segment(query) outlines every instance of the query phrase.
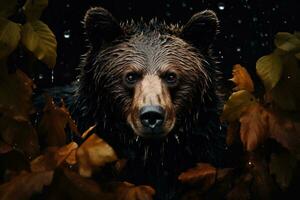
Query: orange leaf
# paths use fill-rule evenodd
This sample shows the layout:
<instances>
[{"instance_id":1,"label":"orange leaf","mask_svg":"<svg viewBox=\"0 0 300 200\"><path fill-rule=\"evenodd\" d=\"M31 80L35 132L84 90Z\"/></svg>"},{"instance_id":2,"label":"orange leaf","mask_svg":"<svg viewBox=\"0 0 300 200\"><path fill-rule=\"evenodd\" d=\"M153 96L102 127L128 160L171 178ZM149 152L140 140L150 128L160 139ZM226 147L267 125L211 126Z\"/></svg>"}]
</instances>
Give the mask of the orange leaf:
<instances>
[{"instance_id":1,"label":"orange leaf","mask_svg":"<svg viewBox=\"0 0 300 200\"><path fill-rule=\"evenodd\" d=\"M94 134L87 138L87 139L78 149L76 155L77 160L79 164L79 174L85 177L90 177L94 168L100 167L106 164L117 160L117 157L114 151L105 141L100 138L95 134Z\"/></svg>"},{"instance_id":2,"label":"orange leaf","mask_svg":"<svg viewBox=\"0 0 300 200\"><path fill-rule=\"evenodd\" d=\"M237 65L234 65L232 73L233 77L233 78L229 80L233 81L236 85L236 86L234 89L234 91L242 90L246 90L250 92L253 92L254 90L254 85L252 80L249 74L246 69L239 64L235 64Z\"/></svg>"},{"instance_id":3,"label":"orange leaf","mask_svg":"<svg viewBox=\"0 0 300 200\"><path fill-rule=\"evenodd\" d=\"M42 192L43 187L50 184L52 181L53 175L53 171L48 171L44 172L30 173L26 172L22 173L18 176L15 177L10 181L1 185L0 186L0 199L3 200L25 200L30 199L30 198L33 194L38 192Z\"/></svg>"},{"instance_id":4,"label":"orange leaf","mask_svg":"<svg viewBox=\"0 0 300 200\"><path fill-rule=\"evenodd\" d=\"M39 132L42 136L46 138L45 141L47 142L47 146L62 146L66 144L66 136L65 129L67 125L68 125L73 133L79 134L75 123L72 119L69 112L65 106L63 102L62 101L63 105L61 107L57 107L53 101L52 98L47 95L46 96L46 104L44 108L44 113L38 128Z\"/></svg>"},{"instance_id":5,"label":"orange leaf","mask_svg":"<svg viewBox=\"0 0 300 200\"><path fill-rule=\"evenodd\" d=\"M69 144L59 148L55 147L50 147L45 154L38 157L34 159L31 163L31 171L34 172L40 172L49 170L53 170L57 167L70 155L72 151L76 149L79 146L74 142L72 142Z\"/></svg>"},{"instance_id":6,"label":"orange leaf","mask_svg":"<svg viewBox=\"0 0 300 200\"><path fill-rule=\"evenodd\" d=\"M244 112L240 118L240 137L243 144L247 151L252 151L260 144L269 136L268 127L267 121L269 116L268 114L260 104L253 104Z\"/></svg>"}]
</instances>

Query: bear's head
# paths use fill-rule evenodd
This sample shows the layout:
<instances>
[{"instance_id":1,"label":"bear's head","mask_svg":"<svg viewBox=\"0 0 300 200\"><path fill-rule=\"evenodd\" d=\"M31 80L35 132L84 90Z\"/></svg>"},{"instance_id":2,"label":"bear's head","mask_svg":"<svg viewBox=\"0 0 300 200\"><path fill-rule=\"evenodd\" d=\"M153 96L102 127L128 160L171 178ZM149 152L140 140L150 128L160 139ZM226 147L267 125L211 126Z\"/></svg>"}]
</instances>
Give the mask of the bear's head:
<instances>
[{"instance_id":1,"label":"bear's head","mask_svg":"<svg viewBox=\"0 0 300 200\"><path fill-rule=\"evenodd\" d=\"M98 7L89 9L84 19L84 25L90 46L89 51L83 59L81 70L79 94L83 115L92 119L90 123L97 123L101 132L113 132L114 127L125 127L135 135L145 138L164 138L174 130L185 129L191 129L192 121L200 125L205 124L207 119L211 119L209 111L218 112L219 97L215 82L216 74L210 51L210 47L215 37L218 26L218 19L213 11L207 10L197 13L183 26L164 23L154 19L149 22L138 21L120 23L105 9Z\"/></svg>"}]
</instances>

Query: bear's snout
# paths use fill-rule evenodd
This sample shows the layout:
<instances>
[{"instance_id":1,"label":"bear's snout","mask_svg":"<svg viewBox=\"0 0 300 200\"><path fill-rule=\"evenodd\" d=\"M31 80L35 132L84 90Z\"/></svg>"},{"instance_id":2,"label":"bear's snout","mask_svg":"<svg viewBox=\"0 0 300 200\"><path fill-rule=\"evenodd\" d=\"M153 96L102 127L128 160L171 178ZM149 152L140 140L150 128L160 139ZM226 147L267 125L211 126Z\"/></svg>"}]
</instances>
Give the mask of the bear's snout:
<instances>
[{"instance_id":1,"label":"bear's snout","mask_svg":"<svg viewBox=\"0 0 300 200\"><path fill-rule=\"evenodd\" d=\"M149 132L155 134L160 134L162 131L162 127L164 120L165 117L165 113L164 109L160 106L145 106L140 109L140 120L145 130L145 132Z\"/></svg>"}]
</instances>

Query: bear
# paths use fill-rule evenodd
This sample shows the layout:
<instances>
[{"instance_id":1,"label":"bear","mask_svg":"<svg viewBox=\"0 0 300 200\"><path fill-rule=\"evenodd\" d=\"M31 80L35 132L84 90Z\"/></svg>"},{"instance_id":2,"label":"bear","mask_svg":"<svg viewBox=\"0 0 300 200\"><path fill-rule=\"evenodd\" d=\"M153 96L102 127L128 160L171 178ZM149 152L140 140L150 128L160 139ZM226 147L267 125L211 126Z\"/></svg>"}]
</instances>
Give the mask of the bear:
<instances>
[{"instance_id":1,"label":"bear","mask_svg":"<svg viewBox=\"0 0 300 200\"><path fill-rule=\"evenodd\" d=\"M122 22L118 22L109 11L101 7L94 7L87 11L83 21L88 43L88 50L82 57L79 68L80 72L76 94L76 107L85 123L86 127L96 124L96 133L113 147L117 153L118 157L126 159L127 163L119 178L119 179L137 184L151 185L156 191L156 199L166 200L179 198L182 187L178 180L178 174L200 162L207 162L217 166L223 166L227 147L225 141L225 127L219 118L223 102L223 96L221 88L220 74L216 59L213 55L212 46L218 31L218 18L212 10L206 10L194 14L186 24L169 24L156 18L146 21L142 19Z\"/></svg>"}]
</instances>

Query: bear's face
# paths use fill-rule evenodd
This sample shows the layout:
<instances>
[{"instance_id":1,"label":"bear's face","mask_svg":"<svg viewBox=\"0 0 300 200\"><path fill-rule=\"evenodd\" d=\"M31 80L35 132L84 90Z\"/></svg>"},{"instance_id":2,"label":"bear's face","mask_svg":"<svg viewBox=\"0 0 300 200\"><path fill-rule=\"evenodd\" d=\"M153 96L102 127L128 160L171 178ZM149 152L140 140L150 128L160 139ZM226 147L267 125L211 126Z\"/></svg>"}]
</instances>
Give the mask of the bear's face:
<instances>
[{"instance_id":1,"label":"bear's face","mask_svg":"<svg viewBox=\"0 0 300 200\"><path fill-rule=\"evenodd\" d=\"M181 120L181 116L189 112L194 103L201 103L208 89L211 80L207 67L207 62L204 58L204 54L208 53L209 47L216 33L217 27L217 19L215 15L212 11L205 11L195 14L185 26L181 27L170 25L160 24L155 20L148 23L136 24L134 22L119 25L109 12L102 8L92 8L87 13L85 20L85 25L95 59L93 65L93 81L97 90L105 90L106 97L114 107L118 107L122 119L130 126L136 135L148 138L161 138L167 135Z\"/></svg>"}]
</instances>

